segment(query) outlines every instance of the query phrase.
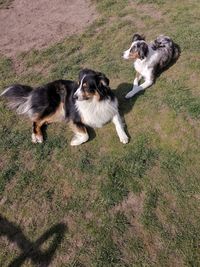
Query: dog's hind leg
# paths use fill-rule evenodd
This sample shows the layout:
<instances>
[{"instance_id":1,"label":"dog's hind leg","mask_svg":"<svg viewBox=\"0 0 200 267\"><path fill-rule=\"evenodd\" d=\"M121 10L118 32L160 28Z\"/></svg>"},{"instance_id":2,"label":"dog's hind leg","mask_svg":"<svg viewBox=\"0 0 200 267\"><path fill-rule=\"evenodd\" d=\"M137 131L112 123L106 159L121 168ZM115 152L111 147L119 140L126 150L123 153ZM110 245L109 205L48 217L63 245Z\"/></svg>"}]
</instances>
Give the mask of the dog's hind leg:
<instances>
[{"instance_id":1,"label":"dog's hind leg","mask_svg":"<svg viewBox=\"0 0 200 267\"><path fill-rule=\"evenodd\" d=\"M112 120L115 125L116 130L118 135L121 142L125 144L128 143L128 137L124 130L124 126L121 119L120 115L117 113L113 118Z\"/></svg>"},{"instance_id":2,"label":"dog's hind leg","mask_svg":"<svg viewBox=\"0 0 200 267\"><path fill-rule=\"evenodd\" d=\"M74 136L71 141L70 145L73 146L77 146L85 142L89 139L89 136L86 128L83 124L79 123L77 123L71 122L70 124L71 128L75 135Z\"/></svg>"},{"instance_id":3,"label":"dog's hind leg","mask_svg":"<svg viewBox=\"0 0 200 267\"><path fill-rule=\"evenodd\" d=\"M32 142L35 143L42 143L43 141L43 136L41 128L44 122L40 121L34 121L32 127Z\"/></svg>"}]
</instances>

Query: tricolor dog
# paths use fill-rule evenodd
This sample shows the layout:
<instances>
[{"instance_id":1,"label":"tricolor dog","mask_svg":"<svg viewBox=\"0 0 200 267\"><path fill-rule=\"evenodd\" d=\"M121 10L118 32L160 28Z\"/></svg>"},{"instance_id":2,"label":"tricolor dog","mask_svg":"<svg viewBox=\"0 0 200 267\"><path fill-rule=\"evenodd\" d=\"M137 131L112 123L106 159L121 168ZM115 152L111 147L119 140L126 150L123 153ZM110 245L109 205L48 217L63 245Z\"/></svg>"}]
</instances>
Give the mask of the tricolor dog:
<instances>
[{"instance_id":1,"label":"tricolor dog","mask_svg":"<svg viewBox=\"0 0 200 267\"><path fill-rule=\"evenodd\" d=\"M124 127L118 111L118 102L116 97L109 86L109 79L102 73L87 69L83 69L79 74L79 82L67 80L57 80L42 86L35 88L29 86L17 84L11 86L4 90L1 96L5 97L8 101L9 106L17 111L18 114L23 114L28 116L32 122L33 127L32 134L32 143L43 143L43 134L41 128L44 124L48 124L54 122L66 121L69 122L74 133L74 136L71 141L71 146L76 146L86 142L89 138L87 127L99 128L110 121L114 123L118 135L121 142L125 144L128 143L128 138L124 130Z\"/></svg>"},{"instance_id":2,"label":"tricolor dog","mask_svg":"<svg viewBox=\"0 0 200 267\"><path fill-rule=\"evenodd\" d=\"M151 86L155 81L157 74L167 68L171 63L176 61L179 57L180 51L177 45L173 41L170 37L162 35L158 36L154 41L148 44L145 40L145 37L138 34L134 34L132 42L130 48L123 53L123 59L130 59L134 61L134 67L136 71L136 76L133 83L133 87L131 91L124 98L130 98L139 92ZM145 81L140 85L139 83L143 77Z\"/></svg>"}]
</instances>

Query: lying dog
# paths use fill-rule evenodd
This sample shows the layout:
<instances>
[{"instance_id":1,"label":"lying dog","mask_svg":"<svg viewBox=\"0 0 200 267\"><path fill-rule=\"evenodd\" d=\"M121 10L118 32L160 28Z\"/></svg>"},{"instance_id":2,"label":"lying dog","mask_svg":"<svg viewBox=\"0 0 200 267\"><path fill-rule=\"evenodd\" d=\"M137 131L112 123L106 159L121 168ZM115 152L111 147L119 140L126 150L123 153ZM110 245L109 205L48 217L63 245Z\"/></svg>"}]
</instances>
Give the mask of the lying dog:
<instances>
[{"instance_id":1,"label":"lying dog","mask_svg":"<svg viewBox=\"0 0 200 267\"><path fill-rule=\"evenodd\" d=\"M16 110L18 114L25 114L30 118L33 123L32 138L33 143L43 143L43 136L41 128L44 124L48 124L53 122L66 121L70 122L72 130L75 134L71 142L72 147L73 146L79 145L87 141L89 137L86 126L95 127L101 127L108 122L112 120L115 125L117 133L121 142L125 144L129 141L124 129L118 110L118 103L117 99L114 95L109 86L109 79L102 73L87 69L83 69L79 74L79 84L73 81L65 80L58 80L36 88L34 89L31 87L23 85L13 85L6 89L1 95L7 99L10 107Z\"/></svg>"},{"instance_id":2,"label":"lying dog","mask_svg":"<svg viewBox=\"0 0 200 267\"><path fill-rule=\"evenodd\" d=\"M162 71L172 63L176 61L180 55L180 51L178 47L172 40L170 37L161 35L157 37L155 41L149 44L146 43L144 37L138 34L134 34L132 42L130 48L123 53L123 59L134 59L134 65L136 72L136 76L133 83L133 87L131 91L124 98L131 98L137 93L149 87L153 84L158 73ZM140 86L139 83L142 78L144 78L144 82Z\"/></svg>"}]
</instances>

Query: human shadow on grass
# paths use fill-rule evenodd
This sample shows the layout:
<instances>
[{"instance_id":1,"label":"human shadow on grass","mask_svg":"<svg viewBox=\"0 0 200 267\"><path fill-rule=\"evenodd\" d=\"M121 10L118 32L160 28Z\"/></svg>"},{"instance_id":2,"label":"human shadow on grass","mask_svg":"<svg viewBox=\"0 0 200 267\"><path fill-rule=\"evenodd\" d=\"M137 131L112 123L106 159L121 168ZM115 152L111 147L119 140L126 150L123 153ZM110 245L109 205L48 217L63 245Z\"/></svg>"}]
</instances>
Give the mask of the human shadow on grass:
<instances>
[{"instance_id":1,"label":"human shadow on grass","mask_svg":"<svg viewBox=\"0 0 200 267\"><path fill-rule=\"evenodd\" d=\"M0 236L6 236L11 243L16 243L18 247L21 251L21 254L12 261L7 267L17 267L22 266L27 259L31 259L32 263L39 267L47 267L51 262L56 251L60 245L64 237L64 234L67 230L67 226L63 223L59 223L54 225L35 241L30 241L25 235L20 227L14 223L9 221L4 217L0 214ZM51 243L48 248L44 251L41 250L41 246L49 239L53 237Z\"/></svg>"}]
</instances>

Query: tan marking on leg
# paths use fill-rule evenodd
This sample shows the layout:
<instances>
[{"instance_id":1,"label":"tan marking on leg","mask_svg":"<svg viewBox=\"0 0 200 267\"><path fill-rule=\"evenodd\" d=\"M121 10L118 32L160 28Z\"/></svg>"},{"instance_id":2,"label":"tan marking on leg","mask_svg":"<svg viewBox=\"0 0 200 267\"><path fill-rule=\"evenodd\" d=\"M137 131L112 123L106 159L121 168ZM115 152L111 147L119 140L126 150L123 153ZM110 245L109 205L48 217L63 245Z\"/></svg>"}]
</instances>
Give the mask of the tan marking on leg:
<instances>
[{"instance_id":1,"label":"tan marking on leg","mask_svg":"<svg viewBox=\"0 0 200 267\"><path fill-rule=\"evenodd\" d=\"M35 143L42 143L43 141L43 135L41 129L41 128L43 124L50 124L50 123L63 121L65 119L65 115L64 104L61 102L56 111L53 113L41 119L34 120L33 123L33 127L34 127L32 135L32 142ZM32 119L33 121L33 118Z\"/></svg>"},{"instance_id":2,"label":"tan marking on leg","mask_svg":"<svg viewBox=\"0 0 200 267\"><path fill-rule=\"evenodd\" d=\"M32 137L32 142L35 143L42 143L43 141L43 135L41 129L41 128L43 124L43 123L40 122L42 121L35 121L37 122L33 122L33 126Z\"/></svg>"},{"instance_id":3,"label":"tan marking on leg","mask_svg":"<svg viewBox=\"0 0 200 267\"><path fill-rule=\"evenodd\" d=\"M41 122L43 123L41 124L47 123L60 122L64 120L65 118L65 114L64 105L61 101L61 104L60 104L55 112L43 118L42 118Z\"/></svg>"},{"instance_id":4,"label":"tan marking on leg","mask_svg":"<svg viewBox=\"0 0 200 267\"><path fill-rule=\"evenodd\" d=\"M84 126L79 126L71 121L70 122L70 127L75 134L83 134L87 133L86 127L83 125Z\"/></svg>"}]
</instances>

